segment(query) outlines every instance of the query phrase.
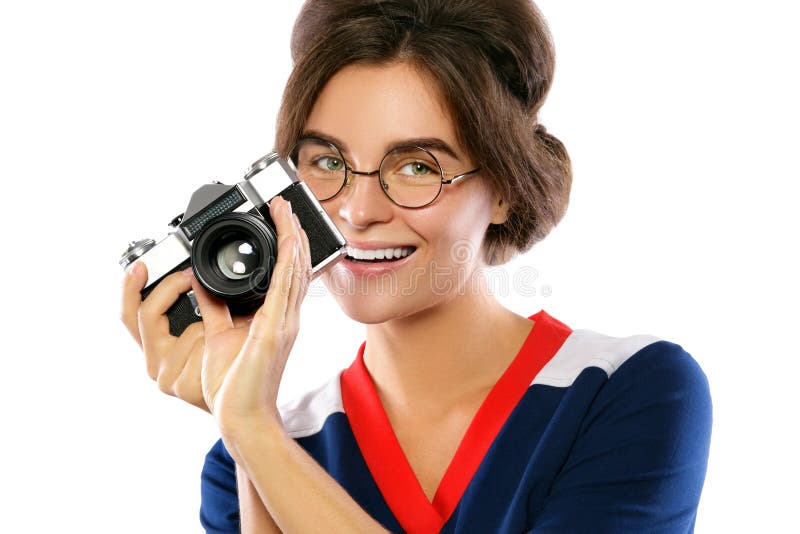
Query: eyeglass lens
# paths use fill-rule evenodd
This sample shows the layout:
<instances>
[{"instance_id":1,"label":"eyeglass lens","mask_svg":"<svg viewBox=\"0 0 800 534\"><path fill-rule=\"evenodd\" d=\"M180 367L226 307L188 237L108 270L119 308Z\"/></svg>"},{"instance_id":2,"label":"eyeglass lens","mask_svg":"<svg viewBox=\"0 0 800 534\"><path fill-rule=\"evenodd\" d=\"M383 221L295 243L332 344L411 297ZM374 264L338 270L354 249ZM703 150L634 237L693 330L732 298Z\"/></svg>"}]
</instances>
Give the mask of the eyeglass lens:
<instances>
[{"instance_id":1,"label":"eyeglass lens","mask_svg":"<svg viewBox=\"0 0 800 534\"><path fill-rule=\"evenodd\" d=\"M379 173L382 187L391 200L402 206L411 207L421 207L433 201L438 195L441 188L441 169L436 160L429 152L417 147L393 149L382 160ZM320 201L328 200L336 195L345 185L346 171L344 158L335 146L318 140L308 139L300 142L293 150L290 156L297 170L298 178L306 183Z\"/></svg>"}]
</instances>

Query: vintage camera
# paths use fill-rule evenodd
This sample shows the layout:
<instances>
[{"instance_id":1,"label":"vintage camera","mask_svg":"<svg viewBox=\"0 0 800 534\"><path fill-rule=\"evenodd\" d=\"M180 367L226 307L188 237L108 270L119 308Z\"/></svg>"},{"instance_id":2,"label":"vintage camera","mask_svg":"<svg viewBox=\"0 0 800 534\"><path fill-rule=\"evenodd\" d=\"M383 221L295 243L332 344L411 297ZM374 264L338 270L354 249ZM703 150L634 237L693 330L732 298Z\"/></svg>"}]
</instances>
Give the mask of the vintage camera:
<instances>
[{"instance_id":1,"label":"vintage camera","mask_svg":"<svg viewBox=\"0 0 800 534\"><path fill-rule=\"evenodd\" d=\"M245 315L253 312L263 303L277 258L277 233L268 209L270 200L279 196L289 201L309 239L313 277L346 255L346 241L305 183L298 180L291 164L273 152L253 163L241 182L232 186L216 182L202 186L194 192L184 213L172 220L169 234L157 243L149 238L131 243L118 262L126 271L136 261L144 262L148 270L148 279L142 293L143 300L165 276L191 267L199 283L213 295L226 301L232 314ZM179 336L191 323L202 320L193 291L181 295L167 313L171 335Z\"/></svg>"}]
</instances>

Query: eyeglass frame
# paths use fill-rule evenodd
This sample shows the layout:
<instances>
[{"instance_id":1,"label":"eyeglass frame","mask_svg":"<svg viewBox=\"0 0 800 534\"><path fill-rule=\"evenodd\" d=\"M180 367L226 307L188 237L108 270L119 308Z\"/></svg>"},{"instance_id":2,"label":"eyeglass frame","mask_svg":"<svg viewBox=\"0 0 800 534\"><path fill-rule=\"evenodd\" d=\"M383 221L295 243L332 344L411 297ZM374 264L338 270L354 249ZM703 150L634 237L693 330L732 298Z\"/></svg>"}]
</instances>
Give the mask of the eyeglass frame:
<instances>
[{"instance_id":1,"label":"eyeglass frame","mask_svg":"<svg viewBox=\"0 0 800 534\"><path fill-rule=\"evenodd\" d=\"M370 176L377 174L381 188L387 198L397 206L409 209L419 209L429 206L439 198L444 185L452 184L481 170L480 166L466 172L447 179L443 168L437 157L426 148L416 145L398 146L388 151L382 158L377 169L373 171L358 171L349 167L342 151L337 145L323 138L308 135L297 140L289 152L287 158L291 163L292 155L301 143L307 141L316 141L334 148L341 157L345 171L345 175L340 187L334 194L324 199L317 199L322 203L333 199L338 196L345 187L349 187L352 181L347 174ZM406 206L393 199L386 190L386 183L382 178L380 170L387 157L397 151L415 149L421 150L430 156L438 167L440 176L440 183L438 191L432 200L419 206ZM292 165L296 167L293 161Z\"/></svg>"}]
</instances>

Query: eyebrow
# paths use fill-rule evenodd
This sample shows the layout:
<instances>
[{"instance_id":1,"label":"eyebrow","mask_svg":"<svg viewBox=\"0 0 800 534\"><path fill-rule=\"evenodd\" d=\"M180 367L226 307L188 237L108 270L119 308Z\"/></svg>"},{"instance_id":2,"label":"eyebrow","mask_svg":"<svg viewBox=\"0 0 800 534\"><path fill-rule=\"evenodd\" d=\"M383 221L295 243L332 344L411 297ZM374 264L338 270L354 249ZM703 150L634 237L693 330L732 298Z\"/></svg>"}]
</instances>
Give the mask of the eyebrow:
<instances>
[{"instance_id":1,"label":"eyebrow","mask_svg":"<svg viewBox=\"0 0 800 534\"><path fill-rule=\"evenodd\" d=\"M386 148L387 152L400 148L413 147L419 147L431 150L436 150L442 152L455 159L460 161L461 159L455 150L443 140L435 137L421 137L404 139L391 142ZM345 153L350 152L345 142L331 135L315 130L306 130L301 134L300 139L312 137L317 138L330 143L337 147Z\"/></svg>"}]
</instances>

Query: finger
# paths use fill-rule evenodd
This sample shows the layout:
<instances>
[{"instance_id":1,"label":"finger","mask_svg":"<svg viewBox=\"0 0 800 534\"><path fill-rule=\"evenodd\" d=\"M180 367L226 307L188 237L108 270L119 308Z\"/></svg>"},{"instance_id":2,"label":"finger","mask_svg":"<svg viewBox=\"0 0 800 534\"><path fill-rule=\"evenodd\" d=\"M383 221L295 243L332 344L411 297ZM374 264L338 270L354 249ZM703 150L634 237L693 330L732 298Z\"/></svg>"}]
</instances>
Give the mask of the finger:
<instances>
[{"instance_id":1,"label":"finger","mask_svg":"<svg viewBox=\"0 0 800 534\"><path fill-rule=\"evenodd\" d=\"M188 354L197 341L204 339L204 323L200 321L190 324L181 334L175 344L174 351L175 353Z\"/></svg>"},{"instance_id":2,"label":"finger","mask_svg":"<svg viewBox=\"0 0 800 534\"><path fill-rule=\"evenodd\" d=\"M270 203L269 208L271 217L276 226L278 241L278 249L284 240L290 237L295 233L294 229L294 225L291 218L292 212L291 203L280 197L275 197Z\"/></svg>"},{"instance_id":3,"label":"finger","mask_svg":"<svg viewBox=\"0 0 800 534\"><path fill-rule=\"evenodd\" d=\"M195 340L190 350L189 356L173 388L177 397L206 411L210 411L206 405L202 391L202 378L201 378L203 358L203 342L202 337Z\"/></svg>"},{"instance_id":4,"label":"finger","mask_svg":"<svg viewBox=\"0 0 800 534\"><path fill-rule=\"evenodd\" d=\"M255 315L251 328L251 334L259 339L269 335L276 329L283 329L286 322L286 314L297 252L296 239L296 232L291 211L291 203L278 196L270 203L270 213L276 227L278 238L278 249L277 260L271 276L268 290L264 302Z\"/></svg>"},{"instance_id":5,"label":"finger","mask_svg":"<svg viewBox=\"0 0 800 534\"><path fill-rule=\"evenodd\" d=\"M155 351L149 351L148 366L148 373L158 384L161 391L170 395L179 396L175 391L175 385L191 354L192 349L197 341L203 339L203 322L195 322L188 326L175 341L173 345L168 352L161 351L161 355L157 355Z\"/></svg>"},{"instance_id":6,"label":"finger","mask_svg":"<svg viewBox=\"0 0 800 534\"><path fill-rule=\"evenodd\" d=\"M152 332L143 333L144 337L143 349L144 349L146 369L148 376L153 380L159 383L159 387L164 391L163 385L165 381L169 380L169 367L175 367L181 365L194 341L203 337L203 331L202 322L196 322L189 325L177 338L168 334L160 338Z\"/></svg>"},{"instance_id":7,"label":"finger","mask_svg":"<svg viewBox=\"0 0 800 534\"><path fill-rule=\"evenodd\" d=\"M285 238L279 246L277 262L270 281L270 285L265 297L265 301L256 313L251 326L251 333L256 339L261 339L272 334L275 329L284 329L286 322L286 314L297 252L296 236L290 236Z\"/></svg>"},{"instance_id":8,"label":"finger","mask_svg":"<svg viewBox=\"0 0 800 534\"><path fill-rule=\"evenodd\" d=\"M169 332L169 322L165 314L172 305L176 302L180 295L187 292L191 287L190 275L186 271L170 274L159 282L153 290L142 303L139 309L138 318L140 331L143 342L146 346L149 340L156 340L160 337L168 336L172 337Z\"/></svg>"},{"instance_id":9,"label":"finger","mask_svg":"<svg viewBox=\"0 0 800 534\"><path fill-rule=\"evenodd\" d=\"M297 291L301 249L300 227L298 218L293 212L291 204L287 202L286 208L282 211L279 232L282 232L286 239L291 238L294 242L293 260L289 270L282 275L289 278L284 281L289 283L283 286L281 295L285 294L287 302L284 310L285 320L290 319L296 298Z\"/></svg>"},{"instance_id":10,"label":"finger","mask_svg":"<svg viewBox=\"0 0 800 534\"><path fill-rule=\"evenodd\" d=\"M299 220L295 213L295 217L298 228L298 233L300 237L300 252L302 255L303 260L300 265L303 269L303 279L305 283L305 288L306 290L311 281L313 276L313 271L311 262L310 245L307 234L300 224Z\"/></svg>"},{"instance_id":11,"label":"finger","mask_svg":"<svg viewBox=\"0 0 800 534\"><path fill-rule=\"evenodd\" d=\"M199 283L193 275L191 281L192 286L201 314L204 326L206 336L212 336L229 329L234 326L228 306L224 301L213 296L204 289Z\"/></svg>"},{"instance_id":12,"label":"finger","mask_svg":"<svg viewBox=\"0 0 800 534\"><path fill-rule=\"evenodd\" d=\"M295 274L288 303L287 317L297 322L300 305L307 291L311 278L310 254L307 236L301 226L296 214L293 214L293 220L298 240L298 249L297 258L295 264Z\"/></svg>"},{"instance_id":13,"label":"finger","mask_svg":"<svg viewBox=\"0 0 800 534\"><path fill-rule=\"evenodd\" d=\"M141 262L135 262L132 266L126 273L123 279L122 286L121 311L120 312L121 319L126 328L141 348L142 342L138 322L138 311L141 305L141 291L147 279L147 275L146 266Z\"/></svg>"}]
</instances>

